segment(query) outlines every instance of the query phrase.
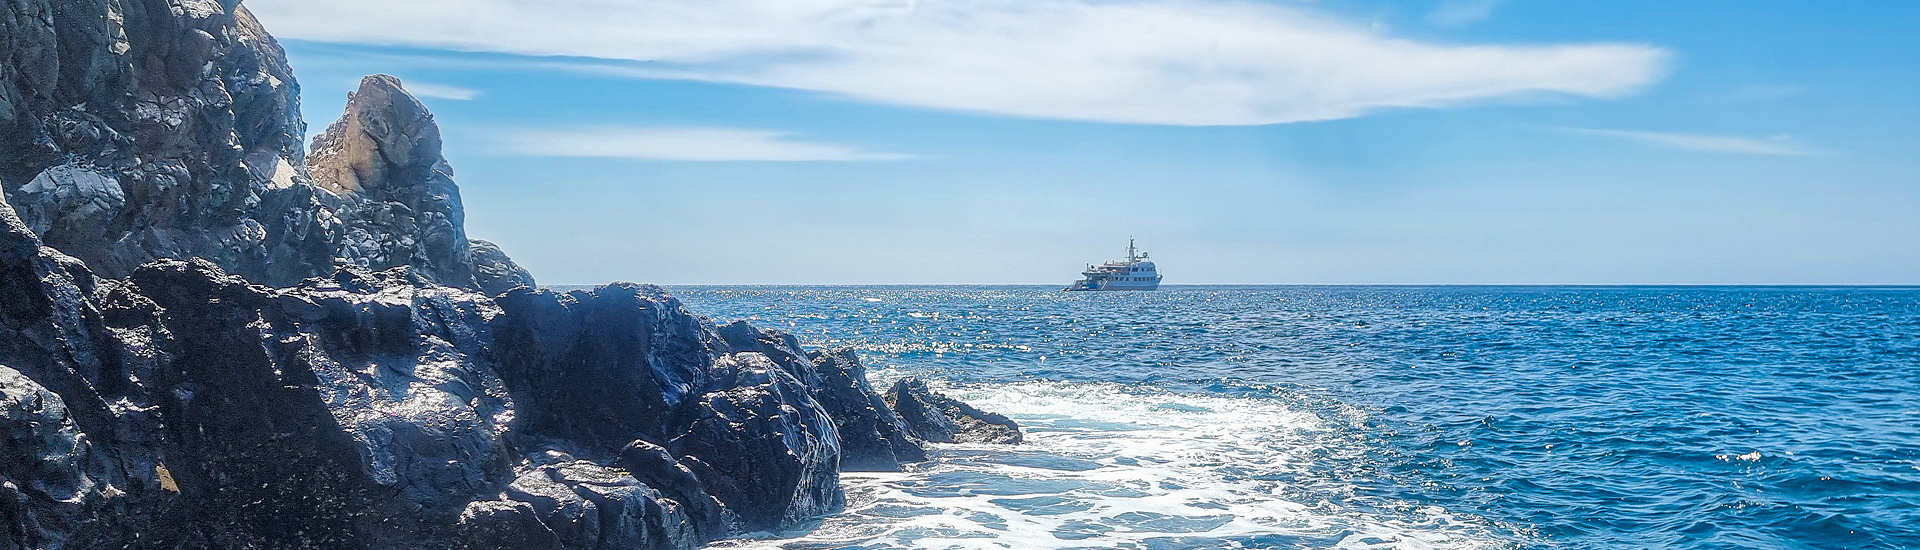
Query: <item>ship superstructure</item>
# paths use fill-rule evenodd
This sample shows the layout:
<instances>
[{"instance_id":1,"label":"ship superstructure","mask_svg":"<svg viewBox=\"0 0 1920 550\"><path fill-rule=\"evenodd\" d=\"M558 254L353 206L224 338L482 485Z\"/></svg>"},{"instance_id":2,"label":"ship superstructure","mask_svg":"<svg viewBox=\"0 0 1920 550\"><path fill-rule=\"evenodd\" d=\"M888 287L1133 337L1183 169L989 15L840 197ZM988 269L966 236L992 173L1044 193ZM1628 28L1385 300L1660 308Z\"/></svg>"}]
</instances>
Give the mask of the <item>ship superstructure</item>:
<instances>
[{"instance_id":1,"label":"ship superstructure","mask_svg":"<svg viewBox=\"0 0 1920 550\"><path fill-rule=\"evenodd\" d=\"M1083 279L1075 282L1063 289L1069 291L1111 291L1134 290L1156 290L1162 278L1153 262L1149 260L1149 254L1136 248L1134 239L1129 238L1126 259L1121 261L1110 261L1097 265L1089 265L1083 273Z\"/></svg>"}]
</instances>

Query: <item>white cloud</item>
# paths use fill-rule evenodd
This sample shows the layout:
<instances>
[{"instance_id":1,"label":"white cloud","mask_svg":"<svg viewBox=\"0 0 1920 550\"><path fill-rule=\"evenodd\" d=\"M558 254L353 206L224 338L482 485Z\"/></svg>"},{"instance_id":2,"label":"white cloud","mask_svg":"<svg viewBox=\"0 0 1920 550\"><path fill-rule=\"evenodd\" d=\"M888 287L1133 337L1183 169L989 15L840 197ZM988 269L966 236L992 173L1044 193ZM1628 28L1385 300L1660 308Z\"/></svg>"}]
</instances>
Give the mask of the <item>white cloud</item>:
<instances>
[{"instance_id":1,"label":"white cloud","mask_svg":"<svg viewBox=\"0 0 1920 550\"><path fill-rule=\"evenodd\" d=\"M1490 17L1499 0L1445 0L1427 15L1427 21L1431 24L1442 27L1458 27L1485 20Z\"/></svg>"},{"instance_id":2,"label":"white cloud","mask_svg":"<svg viewBox=\"0 0 1920 550\"><path fill-rule=\"evenodd\" d=\"M481 96L483 92L475 89L429 82L406 80L403 87L416 96L461 101L471 100Z\"/></svg>"},{"instance_id":3,"label":"white cloud","mask_svg":"<svg viewBox=\"0 0 1920 550\"><path fill-rule=\"evenodd\" d=\"M1604 98L1632 93L1661 77L1667 55L1661 48L1635 44L1456 45L1404 39L1294 7L1234 0L668 0L664 1L560 0L533 3L520 0L249 0L248 5L280 37L332 42L399 45L543 56L573 56L623 61L628 74L819 91L874 102L1025 117L1178 125L1249 125L1346 118L1385 108L1434 107L1538 93Z\"/></svg>"},{"instance_id":4,"label":"white cloud","mask_svg":"<svg viewBox=\"0 0 1920 550\"><path fill-rule=\"evenodd\" d=\"M826 161L891 161L912 159L912 155L869 151L855 146L802 140L789 133L771 130L710 127L590 127L566 129L518 130L502 132L494 139L503 153L532 156L559 157L587 157L706 162L747 161L774 162Z\"/></svg>"},{"instance_id":5,"label":"white cloud","mask_svg":"<svg viewBox=\"0 0 1920 550\"><path fill-rule=\"evenodd\" d=\"M1676 149L1729 154L1776 156L1801 156L1815 154L1815 151L1801 147L1791 142L1791 136L1779 135L1764 139L1744 137L1644 131L1580 128L1561 128L1566 131L1582 134L1622 139Z\"/></svg>"}]
</instances>

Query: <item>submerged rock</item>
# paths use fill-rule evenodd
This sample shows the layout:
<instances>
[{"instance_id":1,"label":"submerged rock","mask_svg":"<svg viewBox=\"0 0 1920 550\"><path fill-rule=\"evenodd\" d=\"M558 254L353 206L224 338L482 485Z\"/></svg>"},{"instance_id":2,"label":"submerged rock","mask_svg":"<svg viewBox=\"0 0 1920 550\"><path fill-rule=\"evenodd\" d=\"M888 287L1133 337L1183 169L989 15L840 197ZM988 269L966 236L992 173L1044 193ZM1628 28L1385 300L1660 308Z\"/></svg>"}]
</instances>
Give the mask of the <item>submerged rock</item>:
<instances>
[{"instance_id":1,"label":"submerged rock","mask_svg":"<svg viewBox=\"0 0 1920 550\"><path fill-rule=\"evenodd\" d=\"M982 411L931 390L924 380L911 378L897 381L885 395L885 399L901 417L914 436L927 441L949 443L984 443L1017 444L1024 439L1018 424L1003 415Z\"/></svg>"}]
</instances>

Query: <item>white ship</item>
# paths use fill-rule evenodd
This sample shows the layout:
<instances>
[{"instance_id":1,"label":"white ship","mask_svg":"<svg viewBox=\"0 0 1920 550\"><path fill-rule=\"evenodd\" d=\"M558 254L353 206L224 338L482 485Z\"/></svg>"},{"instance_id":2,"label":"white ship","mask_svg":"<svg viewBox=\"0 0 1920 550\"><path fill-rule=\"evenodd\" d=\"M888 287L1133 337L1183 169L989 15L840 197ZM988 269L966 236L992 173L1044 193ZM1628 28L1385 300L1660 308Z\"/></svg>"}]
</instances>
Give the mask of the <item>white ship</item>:
<instances>
[{"instance_id":1,"label":"white ship","mask_svg":"<svg viewBox=\"0 0 1920 550\"><path fill-rule=\"evenodd\" d=\"M1065 291L1112 291L1135 290L1156 290L1162 278L1157 272L1155 264L1148 260L1149 256L1147 252L1138 252L1132 239L1130 237L1126 261L1109 261L1098 266L1090 265L1083 273L1084 278L1066 287Z\"/></svg>"}]
</instances>

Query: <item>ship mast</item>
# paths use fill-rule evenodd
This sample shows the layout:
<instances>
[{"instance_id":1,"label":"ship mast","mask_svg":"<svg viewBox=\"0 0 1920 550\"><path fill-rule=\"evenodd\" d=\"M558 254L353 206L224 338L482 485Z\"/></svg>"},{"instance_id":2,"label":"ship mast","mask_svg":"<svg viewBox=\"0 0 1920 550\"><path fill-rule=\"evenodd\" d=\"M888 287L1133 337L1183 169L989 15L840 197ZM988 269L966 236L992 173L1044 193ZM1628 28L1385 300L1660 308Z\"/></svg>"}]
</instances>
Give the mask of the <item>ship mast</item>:
<instances>
[{"instance_id":1,"label":"ship mast","mask_svg":"<svg viewBox=\"0 0 1920 550\"><path fill-rule=\"evenodd\" d=\"M1129 262L1137 259L1134 239L1132 236L1129 237L1128 256Z\"/></svg>"}]
</instances>

